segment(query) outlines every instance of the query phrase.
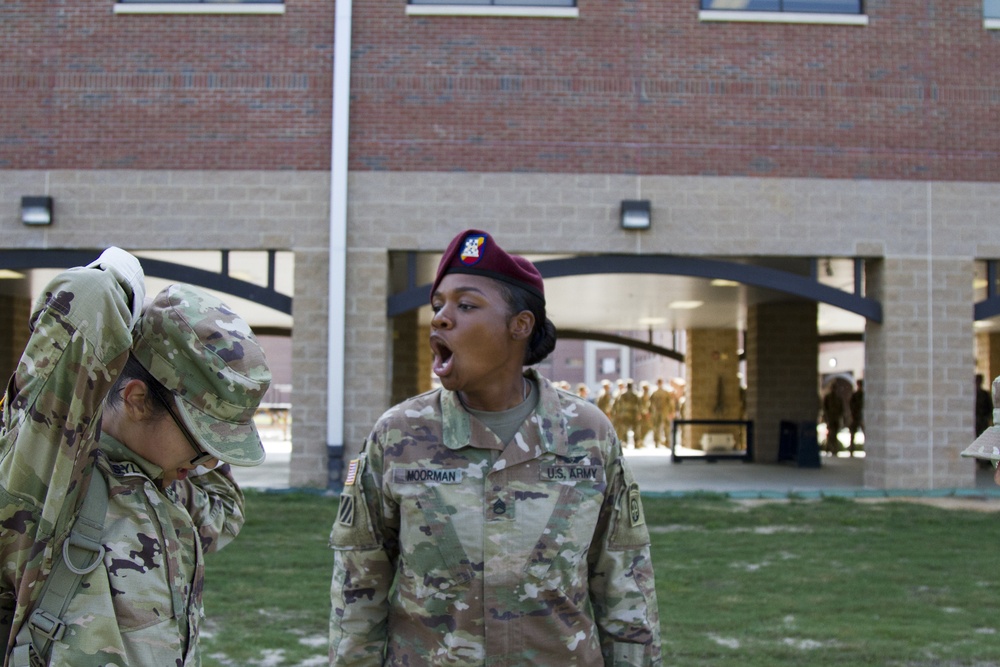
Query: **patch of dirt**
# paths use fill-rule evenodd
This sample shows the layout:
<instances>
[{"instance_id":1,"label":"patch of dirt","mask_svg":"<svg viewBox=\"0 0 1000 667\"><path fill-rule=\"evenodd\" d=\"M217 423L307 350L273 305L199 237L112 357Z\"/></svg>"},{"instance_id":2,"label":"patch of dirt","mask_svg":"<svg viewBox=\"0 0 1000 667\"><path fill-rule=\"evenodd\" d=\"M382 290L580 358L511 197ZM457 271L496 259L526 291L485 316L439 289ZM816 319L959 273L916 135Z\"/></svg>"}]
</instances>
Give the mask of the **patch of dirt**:
<instances>
[{"instance_id":1,"label":"patch of dirt","mask_svg":"<svg viewBox=\"0 0 1000 667\"><path fill-rule=\"evenodd\" d=\"M906 502L926 505L949 510L974 511L990 513L995 512L1000 512L1000 496L979 496L957 497L953 496L937 497L907 496L881 497L865 497L845 498L859 503L874 504L893 502ZM789 502L788 498L766 498L762 499L741 499L734 501L738 504L748 507L766 503ZM804 502L799 499L795 502ZM812 501L818 502L819 498Z\"/></svg>"},{"instance_id":2,"label":"patch of dirt","mask_svg":"<svg viewBox=\"0 0 1000 667\"><path fill-rule=\"evenodd\" d=\"M855 501L869 504L891 502L908 502L927 505L950 510L967 510L983 512L1000 512L1000 498L984 496L980 497L971 496L967 497L890 497L868 498L856 498Z\"/></svg>"}]
</instances>

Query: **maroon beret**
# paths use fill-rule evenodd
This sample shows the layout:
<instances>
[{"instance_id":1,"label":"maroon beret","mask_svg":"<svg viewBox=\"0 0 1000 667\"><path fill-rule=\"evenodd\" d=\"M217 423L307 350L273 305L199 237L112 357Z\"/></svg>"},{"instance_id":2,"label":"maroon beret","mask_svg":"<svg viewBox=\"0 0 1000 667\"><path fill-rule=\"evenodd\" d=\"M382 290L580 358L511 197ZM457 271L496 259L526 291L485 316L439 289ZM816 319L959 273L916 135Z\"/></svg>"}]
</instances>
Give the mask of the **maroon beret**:
<instances>
[{"instance_id":1,"label":"maroon beret","mask_svg":"<svg viewBox=\"0 0 1000 667\"><path fill-rule=\"evenodd\" d=\"M442 256L430 294L433 295L444 276L449 273L460 273L486 276L524 289L544 300L543 280L537 268L528 260L523 257L509 254L496 244L490 234L477 230L467 230L455 236Z\"/></svg>"}]
</instances>

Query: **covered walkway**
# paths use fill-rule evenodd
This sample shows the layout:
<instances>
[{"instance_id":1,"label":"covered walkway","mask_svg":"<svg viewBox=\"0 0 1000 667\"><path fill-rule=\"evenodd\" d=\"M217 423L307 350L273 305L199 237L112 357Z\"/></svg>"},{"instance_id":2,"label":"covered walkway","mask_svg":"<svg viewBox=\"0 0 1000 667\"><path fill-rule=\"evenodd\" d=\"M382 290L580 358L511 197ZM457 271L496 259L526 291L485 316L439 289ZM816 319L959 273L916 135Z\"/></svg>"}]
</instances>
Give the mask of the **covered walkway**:
<instances>
[{"instance_id":1,"label":"covered walkway","mask_svg":"<svg viewBox=\"0 0 1000 667\"><path fill-rule=\"evenodd\" d=\"M768 498L838 496L863 498L928 497L982 500L1000 504L1000 487L993 485L992 470L978 476L976 488L925 490L877 490L863 488L863 458L833 457L823 455L820 468L803 468L791 463L768 464L762 463L746 464L738 460L709 462L693 460L673 463L668 448L625 449L633 471L644 494L686 494L699 492L724 493L734 498ZM261 430L268 459L258 468L234 468L234 473L239 483L246 488L280 490L289 489L289 469L291 442L283 438L281 429L264 426Z\"/></svg>"}]
</instances>

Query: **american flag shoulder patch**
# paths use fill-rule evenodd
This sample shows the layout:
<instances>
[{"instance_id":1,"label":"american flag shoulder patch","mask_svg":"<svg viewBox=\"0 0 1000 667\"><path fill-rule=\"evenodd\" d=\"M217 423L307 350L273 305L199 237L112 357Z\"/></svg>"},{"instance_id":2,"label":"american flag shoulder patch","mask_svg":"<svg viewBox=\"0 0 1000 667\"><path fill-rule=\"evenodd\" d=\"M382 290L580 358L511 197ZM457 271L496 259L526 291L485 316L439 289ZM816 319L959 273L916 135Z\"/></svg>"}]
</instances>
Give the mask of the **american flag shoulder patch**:
<instances>
[{"instance_id":1,"label":"american flag shoulder patch","mask_svg":"<svg viewBox=\"0 0 1000 667\"><path fill-rule=\"evenodd\" d=\"M346 486L350 486L355 484L359 467L360 459L352 459L349 463L344 485Z\"/></svg>"}]
</instances>

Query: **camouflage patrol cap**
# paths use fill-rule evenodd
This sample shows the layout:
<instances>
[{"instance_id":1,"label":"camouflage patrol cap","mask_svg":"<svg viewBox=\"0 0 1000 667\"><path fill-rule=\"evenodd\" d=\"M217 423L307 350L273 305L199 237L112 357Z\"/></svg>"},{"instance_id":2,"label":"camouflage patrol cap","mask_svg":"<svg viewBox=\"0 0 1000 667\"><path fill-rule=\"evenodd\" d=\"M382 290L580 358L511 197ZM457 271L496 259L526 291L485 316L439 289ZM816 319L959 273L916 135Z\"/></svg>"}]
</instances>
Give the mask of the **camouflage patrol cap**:
<instances>
[{"instance_id":1,"label":"camouflage patrol cap","mask_svg":"<svg viewBox=\"0 0 1000 667\"><path fill-rule=\"evenodd\" d=\"M961 453L961 456L1000 462L1000 409L995 408L1000 404L1000 377L996 377L992 383L993 409L993 420L994 426L987 427L975 441Z\"/></svg>"},{"instance_id":2,"label":"camouflage patrol cap","mask_svg":"<svg viewBox=\"0 0 1000 667\"><path fill-rule=\"evenodd\" d=\"M253 419L256 410L270 383L271 376L264 353L246 322L213 295L189 285L173 284L161 291L144 312L134 332L132 352L138 361L160 382L173 393L179 417L204 450L224 462L241 466L256 466L264 460L264 452Z\"/></svg>"}]
</instances>

